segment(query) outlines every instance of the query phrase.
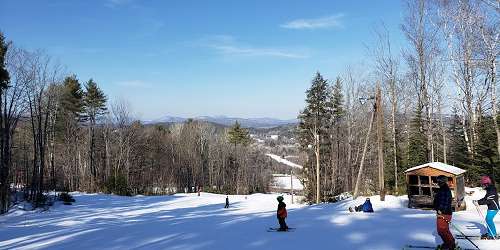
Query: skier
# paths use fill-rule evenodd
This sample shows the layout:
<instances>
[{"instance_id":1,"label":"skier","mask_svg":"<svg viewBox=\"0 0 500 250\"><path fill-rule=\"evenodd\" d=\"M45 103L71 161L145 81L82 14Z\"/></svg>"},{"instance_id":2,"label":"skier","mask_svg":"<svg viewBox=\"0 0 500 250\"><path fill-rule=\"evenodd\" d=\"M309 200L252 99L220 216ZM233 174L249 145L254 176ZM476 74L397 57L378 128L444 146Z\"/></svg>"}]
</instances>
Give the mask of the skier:
<instances>
[{"instance_id":1,"label":"skier","mask_svg":"<svg viewBox=\"0 0 500 250\"><path fill-rule=\"evenodd\" d=\"M229 199L227 195L226 198L224 209L225 208L229 208Z\"/></svg>"},{"instance_id":2,"label":"skier","mask_svg":"<svg viewBox=\"0 0 500 250\"><path fill-rule=\"evenodd\" d=\"M277 213L277 217L280 227L278 230L279 231L286 231L288 230L288 226L286 224L285 220L287 216L286 204L282 201L284 200L283 196L278 196L277 199L279 203L278 206Z\"/></svg>"},{"instance_id":3,"label":"skier","mask_svg":"<svg viewBox=\"0 0 500 250\"><path fill-rule=\"evenodd\" d=\"M493 219L498 212L499 208L498 195L497 190L494 184L489 176L482 176L481 180L481 184L486 191L486 195L482 199L478 200L474 200L473 202L476 206L481 205L487 205L488 208L486 217L485 219L487 224L486 226L487 232L480 237L483 239L494 239L497 237L496 228Z\"/></svg>"},{"instance_id":4,"label":"skier","mask_svg":"<svg viewBox=\"0 0 500 250\"><path fill-rule=\"evenodd\" d=\"M362 211L365 212L370 213L374 212L370 199L371 198L366 198L365 202L361 205L353 207L349 207L349 211L352 212L358 212Z\"/></svg>"},{"instance_id":5,"label":"skier","mask_svg":"<svg viewBox=\"0 0 500 250\"><path fill-rule=\"evenodd\" d=\"M437 182L439 186L439 189L435 195L433 204L437 214L437 231L443 242L443 244L437 247L439 249L446 250L450 249L455 249L456 245L455 240L449 229L449 224L452 218L452 205L451 207L452 199L452 195L450 189L448 185L448 179L445 175L441 175L437 177Z\"/></svg>"}]
</instances>

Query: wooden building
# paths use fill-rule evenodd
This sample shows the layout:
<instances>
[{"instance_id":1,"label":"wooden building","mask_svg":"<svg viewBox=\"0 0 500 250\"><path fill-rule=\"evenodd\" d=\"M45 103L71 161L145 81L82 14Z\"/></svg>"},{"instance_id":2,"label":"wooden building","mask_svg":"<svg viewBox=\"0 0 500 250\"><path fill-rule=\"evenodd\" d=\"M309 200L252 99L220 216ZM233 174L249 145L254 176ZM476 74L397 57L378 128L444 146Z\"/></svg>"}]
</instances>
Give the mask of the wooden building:
<instances>
[{"instance_id":1,"label":"wooden building","mask_svg":"<svg viewBox=\"0 0 500 250\"><path fill-rule=\"evenodd\" d=\"M464 177L465 170L446 164L439 162L432 162L413 167L405 171L408 196L409 200L408 207L413 208L432 208L434 196L439 188L437 184L437 178L440 174L448 177L448 184L451 190L453 198L452 205L455 211L465 210L466 206L464 199L465 194Z\"/></svg>"}]
</instances>

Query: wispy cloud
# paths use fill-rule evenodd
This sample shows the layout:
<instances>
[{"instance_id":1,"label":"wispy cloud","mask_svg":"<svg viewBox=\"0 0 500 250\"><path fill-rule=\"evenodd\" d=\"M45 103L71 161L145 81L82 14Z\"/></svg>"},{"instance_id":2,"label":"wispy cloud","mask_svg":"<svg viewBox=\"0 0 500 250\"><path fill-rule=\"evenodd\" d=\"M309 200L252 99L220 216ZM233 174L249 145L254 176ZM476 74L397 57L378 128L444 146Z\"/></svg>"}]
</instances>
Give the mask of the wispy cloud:
<instances>
[{"instance_id":1,"label":"wispy cloud","mask_svg":"<svg viewBox=\"0 0 500 250\"><path fill-rule=\"evenodd\" d=\"M280 25L280 27L290 29L317 29L338 28L342 28L343 24L342 20L345 15L343 13L339 13L334 15L318 18L308 19L301 19L293 20L284 24Z\"/></svg>"},{"instance_id":2,"label":"wispy cloud","mask_svg":"<svg viewBox=\"0 0 500 250\"><path fill-rule=\"evenodd\" d=\"M106 0L105 2L105 6L113 8L116 7L129 4L133 2L135 0Z\"/></svg>"},{"instance_id":3,"label":"wispy cloud","mask_svg":"<svg viewBox=\"0 0 500 250\"><path fill-rule=\"evenodd\" d=\"M213 49L217 52L223 55L228 56L235 56L258 57L271 57L292 58L296 58L296 59L309 57L306 54L295 51L277 48L269 48L257 47L240 43L236 41L234 37L227 35L215 35L202 39L200 43L203 46L208 47Z\"/></svg>"},{"instance_id":4,"label":"wispy cloud","mask_svg":"<svg viewBox=\"0 0 500 250\"><path fill-rule=\"evenodd\" d=\"M122 87L133 88L148 88L152 87L152 84L149 83L141 80L126 80L124 81L120 81L115 83L115 85Z\"/></svg>"}]
</instances>

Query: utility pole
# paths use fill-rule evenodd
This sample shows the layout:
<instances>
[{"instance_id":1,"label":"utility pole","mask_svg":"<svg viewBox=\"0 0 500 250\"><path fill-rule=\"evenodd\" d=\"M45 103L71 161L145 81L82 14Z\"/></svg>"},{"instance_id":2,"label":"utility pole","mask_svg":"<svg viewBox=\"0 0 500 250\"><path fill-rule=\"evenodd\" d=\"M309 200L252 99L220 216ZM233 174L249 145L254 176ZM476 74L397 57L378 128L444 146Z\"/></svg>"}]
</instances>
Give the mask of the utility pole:
<instances>
[{"instance_id":1,"label":"utility pole","mask_svg":"<svg viewBox=\"0 0 500 250\"><path fill-rule=\"evenodd\" d=\"M295 203L294 202L293 183L293 168L291 168L290 174L291 190L291 204Z\"/></svg>"},{"instance_id":2,"label":"utility pole","mask_svg":"<svg viewBox=\"0 0 500 250\"><path fill-rule=\"evenodd\" d=\"M384 173L384 138L383 131L384 127L382 99L381 91L380 87L380 83L377 83L377 87L375 99L375 109L377 120L377 130L378 152L378 173L380 196L380 200L383 201L385 200Z\"/></svg>"}]
</instances>

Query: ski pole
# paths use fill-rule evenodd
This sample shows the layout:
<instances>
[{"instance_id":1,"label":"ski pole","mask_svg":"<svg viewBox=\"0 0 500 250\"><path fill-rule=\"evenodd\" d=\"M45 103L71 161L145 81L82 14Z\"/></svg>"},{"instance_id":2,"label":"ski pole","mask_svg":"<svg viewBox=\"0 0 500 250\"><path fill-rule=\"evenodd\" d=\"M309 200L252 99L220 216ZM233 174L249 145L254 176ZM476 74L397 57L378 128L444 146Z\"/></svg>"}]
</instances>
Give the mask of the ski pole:
<instances>
[{"instance_id":1,"label":"ski pole","mask_svg":"<svg viewBox=\"0 0 500 250\"><path fill-rule=\"evenodd\" d=\"M457 231L466 239L475 247L479 250L479 247L466 235L456 226L448 220L443 216L441 215L439 215L437 216L441 218L450 225Z\"/></svg>"},{"instance_id":2,"label":"ski pole","mask_svg":"<svg viewBox=\"0 0 500 250\"><path fill-rule=\"evenodd\" d=\"M486 220L485 216L484 215L480 209L479 205L475 203L474 204L475 206L477 211L480 216L484 221L488 232L492 235L493 235L493 232L488 223ZM494 235L494 240L496 240L496 235Z\"/></svg>"}]
</instances>

